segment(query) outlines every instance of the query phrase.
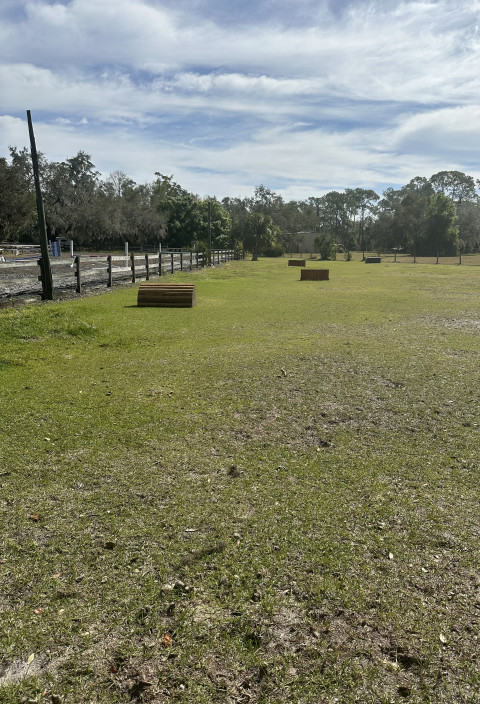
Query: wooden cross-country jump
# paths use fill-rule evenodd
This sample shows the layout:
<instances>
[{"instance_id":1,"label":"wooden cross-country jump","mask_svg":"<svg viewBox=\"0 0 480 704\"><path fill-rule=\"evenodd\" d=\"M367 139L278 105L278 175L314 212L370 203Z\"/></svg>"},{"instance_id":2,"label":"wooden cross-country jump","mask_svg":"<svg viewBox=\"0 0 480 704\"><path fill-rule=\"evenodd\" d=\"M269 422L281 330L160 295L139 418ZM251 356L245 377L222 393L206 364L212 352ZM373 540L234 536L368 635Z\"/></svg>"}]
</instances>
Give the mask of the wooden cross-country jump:
<instances>
[{"instance_id":1,"label":"wooden cross-country jump","mask_svg":"<svg viewBox=\"0 0 480 704\"><path fill-rule=\"evenodd\" d=\"M144 307L193 307L196 301L195 296L195 284L161 283L143 283L139 286L137 302L137 306Z\"/></svg>"}]
</instances>

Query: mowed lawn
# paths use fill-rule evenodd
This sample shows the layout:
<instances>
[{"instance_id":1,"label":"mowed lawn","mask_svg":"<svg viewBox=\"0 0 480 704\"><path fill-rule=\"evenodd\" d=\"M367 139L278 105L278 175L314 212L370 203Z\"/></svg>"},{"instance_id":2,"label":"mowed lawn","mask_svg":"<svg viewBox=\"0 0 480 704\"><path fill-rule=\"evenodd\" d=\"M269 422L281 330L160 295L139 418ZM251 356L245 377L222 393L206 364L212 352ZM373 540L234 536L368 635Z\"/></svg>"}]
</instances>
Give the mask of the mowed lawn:
<instances>
[{"instance_id":1,"label":"mowed lawn","mask_svg":"<svg viewBox=\"0 0 480 704\"><path fill-rule=\"evenodd\" d=\"M330 267L330 282L299 282L300 271L281 260L242 261L192 274L177 274L170 280L196 282L197 305L191 309L137 308L135 286L75 300L0 311L0 702L111 703L129 702L316 703L479 702L480 693L480 570L479 452L480 270L474 267L307 261L307 267Z\"/></svg>"}]
</instances>

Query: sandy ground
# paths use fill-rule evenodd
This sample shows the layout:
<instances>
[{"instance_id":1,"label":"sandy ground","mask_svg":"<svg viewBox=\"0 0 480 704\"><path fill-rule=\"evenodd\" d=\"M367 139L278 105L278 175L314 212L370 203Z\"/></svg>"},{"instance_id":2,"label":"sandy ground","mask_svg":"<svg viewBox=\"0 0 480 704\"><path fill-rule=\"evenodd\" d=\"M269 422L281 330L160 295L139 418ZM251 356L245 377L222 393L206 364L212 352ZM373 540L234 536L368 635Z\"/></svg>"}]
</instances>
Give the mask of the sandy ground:
<instances>
[{"instance_id":1,"label":"sandy ground","mask_svg":"<svg viewBox=\"0 0 480 704\"><path fill-rule=\"evenodd\" d=\"M16 302L35 301L41 300L42 286L38 279L40 272L38 265L35 259L31 262L15 263L0 263L0 306L14 305ZM105 259L101 259L92 255L82 255L81 270L82 289L91 290L102 288L107 289L108 274ZM68 256L64 256L61 260L55 260L52 270L54 293L61 296L71 293L75 295L76 285L75 270L72 259ZM114 284L131 282L131 272L129 267L121 267L122 262L116 262L113 277ZM143 273L139 269L140 279Z\"/></svg>"}]
</instances>

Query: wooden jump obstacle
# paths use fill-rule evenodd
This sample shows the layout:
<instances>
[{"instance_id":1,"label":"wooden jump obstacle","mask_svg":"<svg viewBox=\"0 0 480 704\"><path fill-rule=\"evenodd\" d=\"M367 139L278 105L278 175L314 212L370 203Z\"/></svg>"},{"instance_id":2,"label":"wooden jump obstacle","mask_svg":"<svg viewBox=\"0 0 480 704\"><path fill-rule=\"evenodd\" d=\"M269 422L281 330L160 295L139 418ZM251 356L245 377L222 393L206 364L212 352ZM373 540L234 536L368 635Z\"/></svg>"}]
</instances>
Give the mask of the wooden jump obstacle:
<instances>
[{"instance_id":1,"label":"wooden jump obstacle","mask_svg":"<svg viewBox=\"0 0 480 704\"><path fill-rule=\"evenodd\" d=\"M329 280L329 269L301 269L301 281L306 280L313 280L317 281L322 280Z\"/></svg>"},{"instance_id":2,"label":"wooden jump obstacle","mask_svg":"<svg viewBox=\"0 0 480 704\"><path fill-rule=\"evenodd\" d=\"M365 263L381 263L381 257L377 256L369 256L365 258Z\"/></svg>"},{"instance_id":3,"label":"wooden jump obstacle","mask_svg":"<svg viewBox=\"0 0 480 704\"><path fill-rule=\"evenodd\" d=\"M137 306L144 307L193 307L196 301L195 296L195 284L156 283L141 283L138 290Z\"/></svg>"},{"instance_id":4,"label":"wooden jump obstacle","mask_svg":"<svg viewBox=\"0 0 480 704\"><path fill-rule=\"evenodd\" d=\"M288 266L300 266L305 267L306 265L306 260L294 259L289 259L288 262Z\"/></svg>"}]
</instances>

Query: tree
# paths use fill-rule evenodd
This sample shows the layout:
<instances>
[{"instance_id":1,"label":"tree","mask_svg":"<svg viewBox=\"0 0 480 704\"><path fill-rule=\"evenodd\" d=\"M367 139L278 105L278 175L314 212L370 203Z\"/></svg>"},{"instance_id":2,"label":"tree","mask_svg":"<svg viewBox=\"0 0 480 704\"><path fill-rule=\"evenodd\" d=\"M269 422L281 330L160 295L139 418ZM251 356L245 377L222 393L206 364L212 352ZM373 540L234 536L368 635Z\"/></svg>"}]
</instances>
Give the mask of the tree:
<instances>
[{"instance_id":1,"label":"tree","mask_svg":"<svg viewBox=\"0 0 480 704\"><path fill-rule=\"evenodd\" d=\"M244 221L244 235L243 239L245 248L252 251L252 261L257 261L259 252L264 248L274 244L278 230L274 225L271 216L260 212L253 212L248 214Z\"/></svg>"},{"instance_id":2,"label":"tree","mask_svg":"<svg viewBox=\"0 0 480 704\"><path fill-rule=\"evenodd\" d=\"M53 236L62 235L74 239L81 245L87 245L91 243L92 237L92 220L95 216L95 201L99 184L99 174L96 170L90 156L86 152L80 151L75 156L63 162L53 162L45 166L43 179L45 208L47 227Z\"/></svg>"},{"instance_id":3,"label":"tree","mask_svg":"<svg viewBox=\"0 0 480 704\"><path fill-rule=\"evenodd\" d=\"M459 171L441 171L430 178L430 183L435 191L449 196L454 203L459 204L466 200L472 201L476 199L476 186L474 178Z\"/></svg>"},{"instance_id":4,"label":"tree","mask_svg":"<svg viewBox=\"0 0 480 704\"><path fill-rule=\"evenodd\" d=\"M197 234L196 246L200 249L209 249L210 243L214 249L225 248L231 243L232 224L230 216L228 212L219 201L214 198L207 198L199 202L198 207L199 207L200 225ZM209 209L210 211L210 233L209 230Z\"/></svg>"},{"instance_id":5,"label":"tree","mask_svg":"<svg viewBox=\"0 0 480 704\"><path fill-rule=\"evenodd\" d=\"M314 240L314 246L316 251L320 253L321 259L328 260L336 258L336 252L337 246L328 235L324 234L319 234Z\"/></svg>"},{"instance_id":6,"label":"tree","mask_svg":"<svg viewBox=\"0 0 480 704\"><path fill-rule=\"evenodd\" d=\"M355 234L356 243L358 247L365 251L366 239L366 223L368 215L372 212L375 203L380 199L376 192L370 189L357 188L355 189L346 189L347 206L353 221L353 227Z\"/></svg>"},{"instance_id":7,"label":"tree","mask_svg":"<svg viewBox=\"0 0 480 704\"><path fill-rule=\"evenodd\" d=\"M450 198L440 191L431 196L427 212L425 227L425 234L420 244L419 253L427 256L431 256L435 254L442 256L455 256L458 252L458 230L455 224L457 219L455 205Z\"/></svg>"},{"instance_id":8,"label":"tree","mask_svg":"<svg viewBox=\"0 0 480 704\"><path fill-rule=\"evenodd\" d=\"M413 253L414 256L420 252L421 243L425 233L425 226L429 202L429 198L424 192L412 190L407 192L395 209L395 223L401 233L400 244Z\"/></svg>"},{"instance_id":9,"label":"tree","mask_svg":"<svg viewBox=\"0 0 480 704\"><path fill-rule=\"evenodd\" d=\"M5 158L0 158L0 241L20 240L22 234L26 229L29 233L37 221L35 195L29 175L18 160L13 159L10 165Z\"/></svg>"},{"instance_id":10,"label":"tree","mask_svg":"<svg viewBox=\"0 0 480 704\"><path fill-rule=\"evenodd\" d=\"M477 252L480 246L480 206L477 202L473 202L464 200L457 207L457 212L459 235L459 241L463 251L468 252Z\"/></svg>"}]
</instances>

